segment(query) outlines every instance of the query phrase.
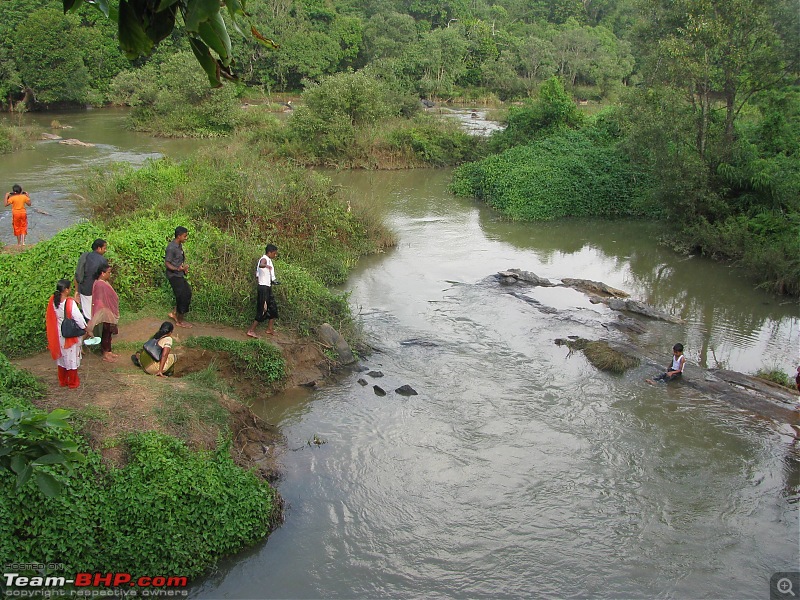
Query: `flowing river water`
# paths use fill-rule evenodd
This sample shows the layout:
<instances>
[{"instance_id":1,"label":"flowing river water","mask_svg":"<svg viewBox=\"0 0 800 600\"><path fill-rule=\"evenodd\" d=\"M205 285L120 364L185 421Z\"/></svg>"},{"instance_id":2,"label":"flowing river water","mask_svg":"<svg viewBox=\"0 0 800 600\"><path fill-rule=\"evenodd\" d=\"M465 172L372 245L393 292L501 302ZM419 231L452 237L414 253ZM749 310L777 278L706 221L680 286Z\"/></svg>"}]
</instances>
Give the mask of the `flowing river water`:
<instances>
[{"instance_id":1,"label":"flowing river water","mask_svg":"<svg viewBox=\"0 0 800 600\"><path fill-rule=\"evenodd\" d=\"M193 598L329 598L418 597L467 598L527 597L668 598L768 597L772 573L799 570L800 449L789 423L707 397L688 385L650 386L642 381L668 362L674 342L685 345L689 369L725 367L747 373L774 366L790 374L797 365L800 342L798 304L758 291L734 270L697 258L677 256L657 244L659 225L639 222L578 221L550 224L510 224L491 209L447 193L448 170L334 174L344 196L373 204L397 235L398 246L384 254L362 259L344 286L373 351L356 369L313 391L291 391L253 409L283 430L288 443L279 490L287 502L286 521L266 542L220 563L217 572L192 586ZM579 351L571 355L553 340L573 335L594 339L619 336L605 326L615 318L605 306L590 304L583 294L568 288L532 288L513 296L490 276L514 266L556 280L567 276L602 281L685 320L683 324L649 321L636 343L654 360L617 377L596 371ZM37 167L37 150L13 155L16 167L0 166L7 188L26 172L31 178L21 181L48 212L58 211L60 226L77 218L68 198L81 150L135 162L154 153L186 153L180 144L170 148L120 130L116 115L84 113L110 150L72 148L66 159L55 157ZM406 397L393 391L406 383L419 393Z\"/></svg>"}]
</instances>

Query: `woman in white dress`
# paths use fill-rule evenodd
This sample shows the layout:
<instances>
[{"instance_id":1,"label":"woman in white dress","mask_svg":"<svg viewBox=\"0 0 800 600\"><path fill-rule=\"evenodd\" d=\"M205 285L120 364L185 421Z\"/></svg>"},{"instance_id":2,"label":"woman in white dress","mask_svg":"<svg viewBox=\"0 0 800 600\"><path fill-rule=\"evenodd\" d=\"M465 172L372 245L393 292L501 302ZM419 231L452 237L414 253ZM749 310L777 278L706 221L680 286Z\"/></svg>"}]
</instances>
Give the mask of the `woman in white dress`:
<instances>
[{"instance_id":1,"label":"woman in white dress","mask_svg":"<svg viewBox=\"0 0 800 600\"><path fill-rule=\"evenodd\" d=\"M80 366L82 355L82 336L78 337L64 338L61 332L61 325L65 318L72 318L79 327L86 329L86 322L75 302L70 296L70 280L63 279L58 281L55 293L49 298L46 314L46 327L49 350L58 367L58 378L61 386L75 389L79 387L80 383L77 370Z\"/></svg>"}]
</instances>

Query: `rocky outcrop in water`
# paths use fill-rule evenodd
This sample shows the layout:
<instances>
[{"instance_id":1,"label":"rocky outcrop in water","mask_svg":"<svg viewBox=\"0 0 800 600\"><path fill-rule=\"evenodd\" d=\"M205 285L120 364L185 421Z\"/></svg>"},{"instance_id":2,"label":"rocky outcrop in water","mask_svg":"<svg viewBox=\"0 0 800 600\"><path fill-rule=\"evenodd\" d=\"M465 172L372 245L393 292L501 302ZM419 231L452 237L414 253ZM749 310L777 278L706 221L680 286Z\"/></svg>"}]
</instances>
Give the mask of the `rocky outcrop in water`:
<instances>
[{"instance_id":1,"label":"rocky outcrop in water","mask_svg":"<svg viewBox=\"0 0 800 600\"><path fill-rule=\"evenodd\" d=\"M337 355L338 362L343 365L353 364L356 360L351 348L342 335L328 323L324 323L319 327L318 334L320 342L324 345L333 349Z\"/></svg>"},{"instance_id":2,"label":"rocky outcrop in water","mask_svg":"<svg viewBox=\"0 0 800 600\"><path fill-rule=\"evenodd\" d=\"M60 144L75 146L90 147L94 147L95 144L83 142L77 139L72 138L68 139L63 139L58 142Z\"/></svg>"}]
</instances>

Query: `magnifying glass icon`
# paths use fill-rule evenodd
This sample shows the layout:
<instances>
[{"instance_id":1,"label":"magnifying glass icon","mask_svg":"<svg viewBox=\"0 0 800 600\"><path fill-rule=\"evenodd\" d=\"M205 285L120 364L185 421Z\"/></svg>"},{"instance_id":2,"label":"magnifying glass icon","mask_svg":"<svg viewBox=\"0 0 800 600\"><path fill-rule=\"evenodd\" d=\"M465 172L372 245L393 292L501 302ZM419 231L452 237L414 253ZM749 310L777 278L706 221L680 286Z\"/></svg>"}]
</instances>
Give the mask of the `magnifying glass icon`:
<instances>
[{"instance_id":1,"label":"magnifying glass icon","mask_svg":"<svg viewBox=\"0 0 800 600\"><path fill-rule=\"evenodd\" d=\"M782 594L789 594L793 597L796 597L796 595L793 591L793 585L791 580L787 578L782 578L777 581L776 587L778 591Z\"/></svg>"}]
</instances>

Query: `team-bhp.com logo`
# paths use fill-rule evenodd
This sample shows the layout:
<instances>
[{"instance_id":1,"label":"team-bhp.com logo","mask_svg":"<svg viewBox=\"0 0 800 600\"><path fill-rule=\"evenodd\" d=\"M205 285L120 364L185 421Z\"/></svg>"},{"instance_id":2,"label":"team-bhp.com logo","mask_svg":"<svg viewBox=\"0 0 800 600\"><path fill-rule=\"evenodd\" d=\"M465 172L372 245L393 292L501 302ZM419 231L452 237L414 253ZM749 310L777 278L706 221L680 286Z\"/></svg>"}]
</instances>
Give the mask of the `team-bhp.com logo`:
<instances>
[{"instance_id":1,"label":"team-bhp.com logo","mask_svg":"<svg viewBox=\"0 0 800 600\"><path fill-rule=\"evenodd\" d=\"M8 597L93 596L155 597L172 596L187 596L187 577L169 576L143 576L134 578L130 573L95 573L81 572L70 578L60 575L27 576L16 573L3 573L4 595Z\"/></svg>"}]
</instances>

